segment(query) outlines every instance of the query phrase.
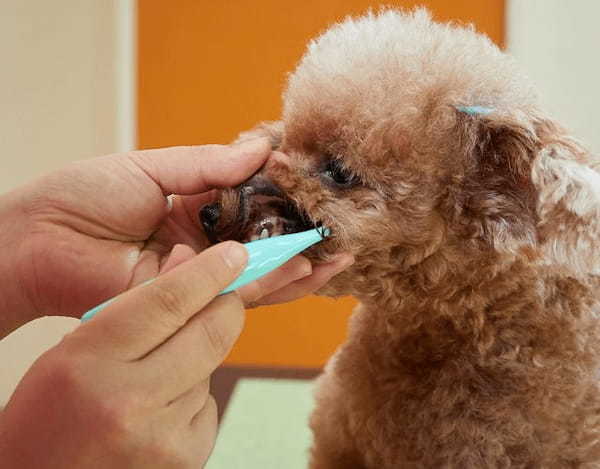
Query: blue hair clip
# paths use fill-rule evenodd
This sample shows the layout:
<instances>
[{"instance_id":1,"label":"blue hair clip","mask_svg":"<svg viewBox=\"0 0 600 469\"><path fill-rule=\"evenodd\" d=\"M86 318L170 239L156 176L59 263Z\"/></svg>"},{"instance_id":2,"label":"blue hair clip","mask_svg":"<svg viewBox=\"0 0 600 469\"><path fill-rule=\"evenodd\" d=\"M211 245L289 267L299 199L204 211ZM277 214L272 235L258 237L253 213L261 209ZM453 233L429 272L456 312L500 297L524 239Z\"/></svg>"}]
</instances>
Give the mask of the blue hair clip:
<instances>
[{"instance_id":1,"label":"blue hair clip","mask_svg":"<svg viewBox=\"0 0 600 469\"><path fill-rule=\"evenodd\" d=\"M457 109L458 110L467 114L472 115L486 115L491 113L494 112L494 109L489 107L481 106L458 106Z\"/></svg>"}]
</instances>

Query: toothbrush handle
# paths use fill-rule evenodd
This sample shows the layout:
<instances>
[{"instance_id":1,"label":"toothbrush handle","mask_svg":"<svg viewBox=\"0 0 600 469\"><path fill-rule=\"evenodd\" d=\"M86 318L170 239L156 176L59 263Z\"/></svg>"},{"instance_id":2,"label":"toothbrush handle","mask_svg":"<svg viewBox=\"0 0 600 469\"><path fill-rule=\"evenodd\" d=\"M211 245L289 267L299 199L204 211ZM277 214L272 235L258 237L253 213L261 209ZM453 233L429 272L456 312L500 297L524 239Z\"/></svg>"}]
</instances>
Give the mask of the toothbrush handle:
<instances>
[{"instance_id":1,"label":"toothbrush handle","mask_svg":"<svg viewBox=\"0 0 600 469\"><path fill-rule=\"evenodd\" d=\"M245 244L249 256L247 266L237 279L218 295L227 294L251 282L260 278L279 267L296 255L313 245L321 241L324 237L329 235L329 229L317 229L286 235L250 242ZM114 301L119 296L115 296L88 311L80 318L82 322L86 322ZM146 284L151 282L155 279L150 279Z\"/></svg>"}]
</instances>

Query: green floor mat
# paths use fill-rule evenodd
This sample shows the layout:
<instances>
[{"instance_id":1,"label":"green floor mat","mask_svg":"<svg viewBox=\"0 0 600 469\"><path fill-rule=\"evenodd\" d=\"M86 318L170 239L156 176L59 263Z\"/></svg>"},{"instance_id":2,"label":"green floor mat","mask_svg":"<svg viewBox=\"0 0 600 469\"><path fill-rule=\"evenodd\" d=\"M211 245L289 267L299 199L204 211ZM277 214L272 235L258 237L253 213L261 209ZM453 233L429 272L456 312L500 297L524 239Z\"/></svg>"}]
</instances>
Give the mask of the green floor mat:
<instances>
[{"instance_id":1,"label":"green floor mat","mask_svg":"<svg viewBox=\"0 0 600 469\"><path fill-rule=\"evenodd\" d=\"M243 378L237 383L223 419L215 448L206 469L306 469L308 461L308 452L312 439L307 420L313 407L313 382L304 380L262 379L253 379Z\"/></svg>"}]
</instances>

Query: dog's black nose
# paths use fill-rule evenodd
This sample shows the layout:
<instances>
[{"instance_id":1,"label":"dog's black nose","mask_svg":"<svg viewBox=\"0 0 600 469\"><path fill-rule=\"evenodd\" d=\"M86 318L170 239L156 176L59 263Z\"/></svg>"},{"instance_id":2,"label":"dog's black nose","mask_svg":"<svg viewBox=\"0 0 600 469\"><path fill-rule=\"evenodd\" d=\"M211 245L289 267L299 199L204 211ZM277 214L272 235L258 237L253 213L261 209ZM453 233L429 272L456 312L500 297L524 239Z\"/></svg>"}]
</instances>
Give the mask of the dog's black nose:
<instances>
[{"instance_id":1,"label":"dog's black nose","mask_svg":"<svg viewBox=\"0 0 600 469\"><path fill-rule=\"evenodd\" d=\"M221 208L219 203L213 203L215 204L206 205L201 209L199 214L200 220L208 237L211 242L216 242L216 235L215 230L221 214Z\"/></svg>"}]
</instances>

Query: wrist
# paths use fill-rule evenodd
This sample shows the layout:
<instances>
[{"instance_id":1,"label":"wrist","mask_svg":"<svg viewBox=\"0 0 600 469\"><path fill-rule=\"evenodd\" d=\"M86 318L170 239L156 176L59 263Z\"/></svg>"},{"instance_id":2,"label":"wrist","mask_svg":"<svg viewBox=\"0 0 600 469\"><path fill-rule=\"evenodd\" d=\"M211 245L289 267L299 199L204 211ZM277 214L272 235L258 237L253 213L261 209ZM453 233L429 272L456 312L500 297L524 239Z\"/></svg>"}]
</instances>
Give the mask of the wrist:
<instances>
[{"instance_id":1,"label":"wrist","mask_svg":"<svg viewBox=\"0 0 600 469\"><path fill-rule=\"evenodd\" d=\"M0 265L0 339L24 324L38 317L37 312L27 295L24 287L23 268L23 244L26 239L26 231L27 221L24 213L19 206L19 196L17 190L0 196L0 257L2 261Z\"/></svg>"}]
</instances>

